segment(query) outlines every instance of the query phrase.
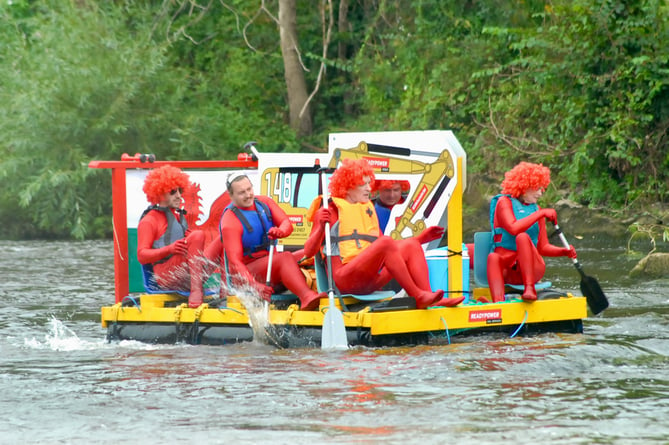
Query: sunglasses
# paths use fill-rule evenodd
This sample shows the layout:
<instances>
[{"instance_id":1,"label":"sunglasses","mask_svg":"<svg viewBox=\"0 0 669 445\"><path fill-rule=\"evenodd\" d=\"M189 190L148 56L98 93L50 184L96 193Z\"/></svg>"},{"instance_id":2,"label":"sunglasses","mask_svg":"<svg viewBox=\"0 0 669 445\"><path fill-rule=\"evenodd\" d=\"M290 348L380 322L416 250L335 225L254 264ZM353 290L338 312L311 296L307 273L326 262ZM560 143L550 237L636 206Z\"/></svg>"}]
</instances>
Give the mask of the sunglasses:
<instances>
[{"instance_id":1,"label":"sunglasses","mask_svg":"<svg viewBox=\"0 0 669 445\"><path fill-rule=\"evenodd\" d=\"M183 189L181 188L176 188L169 191L170 195L175 195L178 191L180 195L181 194L183 193Z\"/></svg>"}]
</instances>

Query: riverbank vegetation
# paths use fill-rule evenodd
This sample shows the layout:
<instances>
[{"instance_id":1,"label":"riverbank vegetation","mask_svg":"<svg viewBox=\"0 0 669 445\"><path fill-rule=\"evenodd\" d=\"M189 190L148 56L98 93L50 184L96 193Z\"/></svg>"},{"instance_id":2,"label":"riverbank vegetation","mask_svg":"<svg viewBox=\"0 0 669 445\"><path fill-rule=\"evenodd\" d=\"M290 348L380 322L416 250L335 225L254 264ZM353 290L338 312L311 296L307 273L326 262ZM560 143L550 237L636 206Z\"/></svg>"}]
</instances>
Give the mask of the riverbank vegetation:
<instances>
[{"instance_id":1,"label":"riverbank vegetation","mask_svg":"<svg viewBox=\"0 0 669 445\"><path fill-rule=\"evenodd\" d=\"M0 228L1 238L82 238L111 235L110 172L86 168L91 159L117 160L124 153L155 153L159 159L233 159L245 141L256 140L261 151L295 152L325 150L328 132L443 129L453 130L468 154L468 175L498 178L519 160L542 162L553 170L553 185L546 198L557 197L557 190L569 190L569 198L583 205L624 209L669 201L669 8L664 0L443 1L435 0L162 0L98 2L90 0L10 0L0 4L0 79Z\"/></svg>"}]
</instances>

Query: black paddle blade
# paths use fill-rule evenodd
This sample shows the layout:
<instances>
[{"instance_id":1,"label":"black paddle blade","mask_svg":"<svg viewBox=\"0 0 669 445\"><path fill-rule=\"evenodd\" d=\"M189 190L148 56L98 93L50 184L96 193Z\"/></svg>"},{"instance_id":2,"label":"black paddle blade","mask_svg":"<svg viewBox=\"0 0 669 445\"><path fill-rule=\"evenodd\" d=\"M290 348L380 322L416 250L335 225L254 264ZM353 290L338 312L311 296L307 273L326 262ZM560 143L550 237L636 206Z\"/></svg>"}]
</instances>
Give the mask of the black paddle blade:
<instances>
[{"instance_id":1,"label":"black paddle blade","mask_svg":"<svg viewBox=\"0 0 669 445\"><path fill-rule=\"evenodd\" d=\"M573 258L572 260L581 277L580 290L586 298L587 303L593 313L597 315L608 307L609 303L600 286L596 279L586 275L577 259ZM569 249L570 246L560 228L558 224L554 224L561 241L565 248Z\"/></svg>"},{"instance_id":2,"label":"black paddle blade","mask_svg":"<svg viewBox=\"0 0 669 445\"><path fill-rule=\"evenodd\" d=\"M586 298L587 303L591 311L596 315L609 307L609 303L597 280L592 277L583 274L580 286L581 291Z\"/></svg>"}]
</instances>

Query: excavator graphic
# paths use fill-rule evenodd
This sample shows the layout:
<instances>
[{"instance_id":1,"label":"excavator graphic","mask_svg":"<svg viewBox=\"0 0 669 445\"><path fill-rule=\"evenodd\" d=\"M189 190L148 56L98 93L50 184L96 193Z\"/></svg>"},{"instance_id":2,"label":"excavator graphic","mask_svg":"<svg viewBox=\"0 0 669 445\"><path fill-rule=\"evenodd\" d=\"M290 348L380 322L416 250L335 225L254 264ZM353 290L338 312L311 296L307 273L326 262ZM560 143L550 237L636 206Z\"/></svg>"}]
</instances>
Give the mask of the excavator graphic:
<instances>
[{"instance_id":1,"label":"excavator graphic","mask_svg":"<svg viewBox=\"0 0 669 445\"><path fill-rule=\"evenodd\" d=\"M446 218L456 188L462 190L462 181L456 177L457 165L451 152L445 149L440 152L419 150L376 144L361 141L354 148L334 148L324 171L330 173L345 159L365 159L374 168L377 179L414 177L411 197L399 207L406 206L394 227L389 226L389 234L394 240L417 235L427 227L426 220L447 228L450 223ZM308 235L309 227L304 219L304 215L311 202L322 192L318 174L323 171L317 159L315 165L295 167L269 167L261 170L261 193L271 197L292 217L296 230L295 236L284 240L287 248L302 245ZM433 214L436 210L445 209L439 214ZM416 182L415 177L419 175L420 179Z\"/></svg>"},{"instance_id":2,"label":"excavator graphic","mask_svg":"<svg viewBox=\"0 0 669 445\"><path fill-rule=\"evenodd\" d=\"M385 173L391 173L396 175L407 174L416 175L421 173L422 176L395 228L390 232L390 236L395 239L400 239L405 229L409 229L412 236L422 232L426 227L425 220L430 217L440 199L448 201L453 191L453 187L447 189L455 173L455 167L453 159L449 151L445 150L438 154L433 152L420 151L404 148L368 143L361 141L358 146L350 149L335 149L328 167L335 168L344 159L365 159L381 177ZM429 163L411 159L411 155L423 155L437 158L433 162ZM422 208L422 215L414 221L414 219Z\"/></svg>"},{"instance_id":3,"label":"excavator graphic","mask_svg":"<svg viewBox=\"0 0 669 445\"><path fill-rule=\"evenodd\" d=\"M464 180L464 153L450 147L439 150L425 151L368 142L358 139L351 148L339 148L331 149L328 162L324 165L326 174L330 173L345 159L365 159L374 168L376 179L411 179L412 191L409 198L395 210L387 229L386 233L394 239L406 238L417 235L430 225L440 225L447 230L449 281L457 290L462 288L462 212L462 196ZM286 212L294 223L295 230L291 236L280 241L287 250L298 250L303 246L311 227L305 216L310 205L322 192L318 175L324 173L319 162L308 166L284 167L268 164L267 169L260 165L261 193L272 197ZM433 241L427 249L438 247L439 241Z\"/></svg>"}]
</instances>

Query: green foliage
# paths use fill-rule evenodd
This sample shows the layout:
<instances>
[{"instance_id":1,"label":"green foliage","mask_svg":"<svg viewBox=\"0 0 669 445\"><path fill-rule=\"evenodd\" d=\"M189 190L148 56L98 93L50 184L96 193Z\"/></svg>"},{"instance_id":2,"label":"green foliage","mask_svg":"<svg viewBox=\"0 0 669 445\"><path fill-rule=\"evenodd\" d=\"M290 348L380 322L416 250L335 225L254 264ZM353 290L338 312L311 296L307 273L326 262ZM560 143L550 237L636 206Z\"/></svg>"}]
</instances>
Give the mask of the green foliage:
<instances>
[{"instance_id":1,"label":"green foliage","mask_svg":"<svg viewBox=\"0 0 669 445\"><path fill-rule=\"evenodd\" d=\"M298 47L309 88L315 88L321 62L327 70L311 103L315 133L299 140L287 123L286 89L276 21L278 1L230 0L199 5L189 0L158 2L67 0L16 0L0 4L0 79L0 181L1 237L96 237L110 234L110 174L86 168L91 159L119 159L122 152L154 152L159 159L222 159L234 157L246 140L257 140L262 151L292 151L323 146L330 131L453 129L468 153L470 173L497 177L520 160L541 162L552 167L554 187L571 190L572 198L584 203L622 207L634 202L667 201L669 180L669 46L669 6L662 0L591 0L446 2L442 0L385 0L348 2L346 22L337 23L340 3L334 0L334 34L323 58L323 36L328 24L327 2L298 0Z\"/></svg>"},{"instance_id":2,"label":"green foliage","mask_svg":"<svg viewBox=\"0 0 669 445\"><path fill-rule=\"evenodd\" d=\"M123 152L154 152L161 159L185 159L229 158L236 155L243 142L255 138L268 150L296 150L296 138L282 122L281 89L275 82L274 92L265 87L266 61L235 48L231 49L222 71L216 58L193 55L193 64L201 64L200 71L182 63L179 45L163 38L154 28L159 9L129 3L116 8L113 4L79 3L51 1L38 10L4 11L3 38L10 48L0 66L0 74L5 81L0 110L0 177L6 186L1 192L8 208L24 208L33 226L10 228L2 236L82 237L109 234L110 227L101 232L94 222L99 214L110 214L110 182L105 174L86 168L91 159L119 159ZM272 106L275 110L273 115L267 115Z\"/></svg>"},{"instance_id":3,"label":"green foliage","mask_svg":"<svg viewBox=\"0 0 669 445\"><path fill-rule=\"evenodd\" d=\"M153 89L153 82L148 81L163 65L164 49L125 26L123 9L104 11L92 5L83 6L55 1L41 6L30 14L23 13L17 27L4 26L2 30L3 39L10 44L0 69L0 74L5 82L2 92L0 114L0 177L6 185L2 191L5 199L15 207L29 208L30 220L38 230L55 237L83 237L87 235L87 225L92 215L100 211L100 203L105 203L103 211L109 211L109 185L102 187L98 184L99 174L86 168L89 159L100 156L117 158L125 147L145 148L148 144L154 118L144 113L160 106L145 93Z\"/></svg>"},{"instance_id":4,"label":"green foliage","mask_svg":"<svg viewBox=\"0 0 669 445\"><path fill-rule=\"evenodd\" d=\"M365 89L366 110L370 122L377 122L378 129L450 128L455 130L468 151L475 171L501 177L504 170L521 160L542 162L553 167L555 185L572 188L574 197L585 203L622 205L638 198L666 200L667 169L668 83L666 6L660 1L618 2L575 1L529 2L522 7L507 9L493 1L469 3L462 7L448 6L443 2L425 0L411 5L401 4L395 13L400 14L403 7L413 9L414 22L403 21L403 27L381 29L373 36L382 42L362 48L356 64Z\"/></svg>"},{"instance_id":5,"label":"green foliage","mask_svg":"<svg viewBox=\"0 0 669 445\"><path fill-rule=\"evenodd\" d=\"M541 13L544 26L493 34L512 39L509 46L511 58L504 66L492 95L503 120L498 121L496 131L510 142L505 151L516 160L522 152L561 171L561 186L569 185L581 202L594 203L624 204L642 195L652 199L666 200L666 189L658 185L668 179L662 172L667 160L661 146L666 146L666 130L669 119L666 108L668 90L667 63L669 52L662 43L667 38L666 11L662 15L659 2L636 2L634 7L625 2L572 1L555 3L555 8Z\"/></svg>"}]
</instances>

